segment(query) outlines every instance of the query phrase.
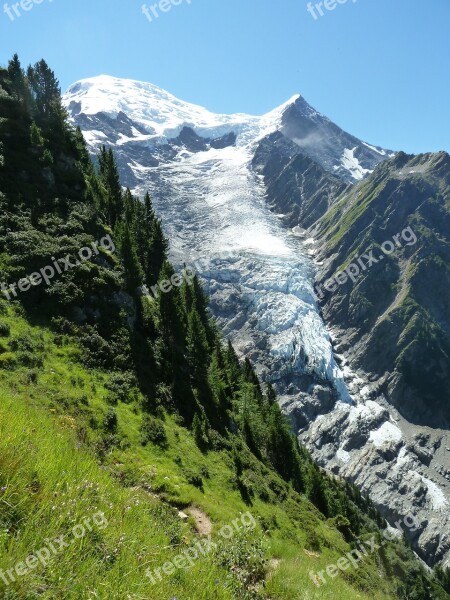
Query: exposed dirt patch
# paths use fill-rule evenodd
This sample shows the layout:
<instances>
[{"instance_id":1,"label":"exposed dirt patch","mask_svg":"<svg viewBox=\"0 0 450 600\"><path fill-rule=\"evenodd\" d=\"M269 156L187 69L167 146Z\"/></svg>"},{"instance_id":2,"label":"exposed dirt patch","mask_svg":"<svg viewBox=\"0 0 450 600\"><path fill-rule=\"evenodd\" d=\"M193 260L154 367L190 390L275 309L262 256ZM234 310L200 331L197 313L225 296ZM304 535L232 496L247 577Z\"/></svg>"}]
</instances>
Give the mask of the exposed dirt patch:
<instances>
[{"instance_id":1,"label":"exposed dirt patch","mask_svg":"<svg viewBox=\"0 0 450 600\"><path fill-rule=\"evenodd\" d=\"M211 534L213 526L211 521L207 515L197 507L190 507L187 511L194 519L196 528L199 534L207 536Z\"/></svg>"}]
</instances>

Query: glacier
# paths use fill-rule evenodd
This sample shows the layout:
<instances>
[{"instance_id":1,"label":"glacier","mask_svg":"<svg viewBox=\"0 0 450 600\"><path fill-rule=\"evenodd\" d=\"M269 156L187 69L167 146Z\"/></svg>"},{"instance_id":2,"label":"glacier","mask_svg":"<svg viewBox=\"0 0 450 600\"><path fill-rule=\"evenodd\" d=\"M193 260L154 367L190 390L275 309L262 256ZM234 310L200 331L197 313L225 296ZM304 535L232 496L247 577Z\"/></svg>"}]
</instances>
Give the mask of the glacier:
<instances>
[{"instance_id":1,"label":"glacier","mask_svg":"<svg viewBox=\"0 0 450 600\"><path fill-rule=\"evenodd\" d=\"M180 268L185 264L195 266L214 305L218 306L220 324L243 356L252 353L254 337L248 329L248 323L254 323L257 332L265 337L269 363L264 369L259 360L260 372L266 380L275 365L277 378L290 372L306 372L333 383L341 401L351 401L342 372L336 363L329 334L320 316L313 292L314 268L300 238L293 233L288 234L265 205L265 189L261 180L251 169L252 150L258 135L252 140L248 132L242 136L238 135L236 146L196 153L184 152L180 160L155 168L156 173L133 191L141 195L149 188L157 211L163 216L167 234L171 242L171 260ZM244 307L239 318L220 317L220 304L231 298L239 298L239 304Z\"/></svg>"}]
</instances>

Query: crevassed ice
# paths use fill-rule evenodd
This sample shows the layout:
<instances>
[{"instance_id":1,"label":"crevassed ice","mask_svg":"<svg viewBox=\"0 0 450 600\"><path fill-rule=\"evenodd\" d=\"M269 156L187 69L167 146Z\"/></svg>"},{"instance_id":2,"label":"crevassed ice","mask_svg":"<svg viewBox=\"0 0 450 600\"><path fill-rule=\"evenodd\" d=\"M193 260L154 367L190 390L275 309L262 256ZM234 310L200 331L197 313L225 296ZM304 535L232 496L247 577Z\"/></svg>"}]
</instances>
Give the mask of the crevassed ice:
<instances>
[{"instance_id":1,"label":"crevassed ice","mask_svg":"<svg viewBox=\"0 0 450 600\"><path fill-rule=\"evenodd\" d=\"M330 338L319 314L313 295L313 267L296 236L288 234L265 206L264 187L250 169L251 145L243 145L241 141L237 146L193 154L185 153L182 160L158 167L151 179L156 207L162 216L171 242L172 258L178 265L195 263L206 284L208 293L219 293L224 299L237 294L246 305L247 316L253 327L268 338L268 351L273 358L280 359L279 376L291 372L311 372L326 380L333 381L342 401L351 401L342 373L334 359ZM230 322L225 325L232 336L239 338L246 324Z\"/></svg>"}]
</instances>

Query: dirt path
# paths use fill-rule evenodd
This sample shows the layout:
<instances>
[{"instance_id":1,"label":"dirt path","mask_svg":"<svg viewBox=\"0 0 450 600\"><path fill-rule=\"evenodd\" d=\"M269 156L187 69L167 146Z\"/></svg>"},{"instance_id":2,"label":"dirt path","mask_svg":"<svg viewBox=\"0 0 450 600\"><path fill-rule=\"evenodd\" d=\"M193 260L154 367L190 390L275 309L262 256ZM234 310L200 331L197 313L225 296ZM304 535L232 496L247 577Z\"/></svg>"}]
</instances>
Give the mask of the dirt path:
<instances>
[{"instance_id":1,"label":"dirt path","mask_svg":"<svg viewBox=\"0 0 450 600\"><path fill-rule=\"evenodd\" d=\"M211 521L205 513L196 507L190 507L187 511L194 519L197 531L201 535L207 536L211 534L213 526Z\"/></svg>"}]
</instances>

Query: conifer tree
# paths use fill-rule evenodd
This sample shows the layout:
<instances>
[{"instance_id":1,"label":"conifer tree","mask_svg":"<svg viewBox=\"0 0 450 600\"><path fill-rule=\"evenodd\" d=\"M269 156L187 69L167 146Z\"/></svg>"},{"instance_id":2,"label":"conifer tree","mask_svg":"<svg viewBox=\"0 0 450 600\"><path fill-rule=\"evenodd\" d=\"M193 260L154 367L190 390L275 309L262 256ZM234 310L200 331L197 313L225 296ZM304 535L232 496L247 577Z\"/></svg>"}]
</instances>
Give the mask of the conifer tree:
<instances>
[{"instance_id":1,"label":"conifer tree","mask_svg":"<svg viewBox=\"0 0 450 600\"><path fill-rule=\"evenodd\" d=\"M245 380L253 385L254 385L256 394L259 401L262 401L263 397L262 391L258 376L256 374L253 367L250 362L250 361L246 356L244 363L244 369L243 371Z\"/></svg>"},{"instance_id":2,"label":"conifer tree","mask_svg":"<svg viewBox=\"0 0 450 600\"><path fill-rule=\"evenodd\" d=\"M47 127L49 126L53 128L53 138L60 134L64 127L66 114L62 104L61 93L59 83L55 76L54 72L49 68L46 62L42 59L33 66L35 67L28 66L27 75L30 85L36 113L36 121L39 126Z\"/></svg>"},{"instance_id":3,"label":"conifer tree","mask_svg":"<svg viewBox=\"0 0 450 600\"><path fill-rule=\"evenodd\" d=\"M268 417L269 423L269 429L267 446L270 459L273 466L284 479L293 483L296 490L300 492L304 491L304 484L303 477L300 466L300 458L297 449L297 442L294 438L287 421L281 410L277 404L273 403L270 408L270 412Z\"/></svg>"},{"instance_id":4,"label":"conifer tree","mask_svg":"<svg viewBox=\"0 0 450 600\"><path fill-rule=\"evenodd\" d=\"M208 383L212 393L216 411L218 414L218 427L222 428L220 423L226 415L226 412L230 407L227 396L229 389L226 380L226 374L223 365L223 360L221 356L221 351L219 346L217 346L214 351L208 369Z\"/></svg>"},{"instance_id":5,"label":"conifer tree","mask_svg":"<svg viewBox=\"0 0 450 600\"><path fill-rule=\"evenodd\" d=\"M22 68L18 55L14 53L14 55L8 64L8 75L11 87L11 91L14 98L20 103L21 103L25 111L29 111L31 104L31 96L24 70Z\"/></svg>"},{"instance_id":6,"label":"conifer tree","mask_svg":"<svg viewBox=\"0 0 450 600\"><path fill-rule=\"evenodd\" d=\"M100 177L106 191L105 204L104 209L108 224L114 228L118 220L122 215L124 206L123 194L117 167L112 150L112 149L107 150L105 146L103 146L98 157L100 172Z\"/></svg>"},{"instance_id":7,"label":"conifer tree","mask_svg":"<svg viewBox=\"0 0 450 600\"><path fill-rule=\"evenodd\" d=\"M133 295L137 293L138 288L142 285L144 276L139 261L136 250L135 242L128 224L124 223L122 231L120 249L124 266L126 287L128 292Z\"/></svg>"},{"instance_id":8,"label":"conifer tree","mask_svg":"<svg viewBox=\"0 0 450 600\"><path fill-rule=\"evenodd\" d=\"M318 468L314 465L311 470L308 495L310 500L326 517L330 517L329 504L329 500L325 480Z\"/></svg>"},{"instance_id":9,"label":"conifer tree","mask_svg":"<svg viewBox=\"0 0 450 600\"><path fill-rule=\"evenodd\" d=\"M277 398L275 390L272 384L271 383L267 383L267 389L266 396L267 394L267 399L270 405L276 403Z\"/></svg>"},{"instance_id":10,"label":"conifer tree","mask_svg":"<svg viewBox=\"0 0 450 600\"><path fill-rule=\"evenodd\" d=\"M161 222L160 220L156 219L153 224L148 252L146 277L147 285L151 286L155 284L158 280L163 263L167 260L168 242L164 234Z\"/></svg>"},{"instance_id":11,"label":"conifer tree","mask_svg":"<svg viewBox=\"0 0 450 600\"><path fill-rule=\"evenodd\" d=\"M150 196L147 191L144 197L144 221L148 231L150 231L153 226L156 219L156 215L155 214Z\"/></svg>"},{"instance_id":12,"label":"conifer tree","mask_svg":"<svg viewBox=\"0 0 450 600\"><path fill-rule=\"evenodd\" d=\"M209 352L205 329L198 313L194 307L188 315L188 323L186 343L189 354L193 380L196 386L199 387L205 381L209 362Z\"/></svg>"},{"instance_id":13,"label":"conifer tree","mask_svg":"<svg viewBox=\"0 0 450 600\"><path fill-rule=\"evenodd\" d=\"M242 372L239 360L230 340L228 340L227 348L225 354L225 361L228 377L229 383L230 381L231 390L233 393L238 390L242 379Z\"/></svg>"}]
</instances>

